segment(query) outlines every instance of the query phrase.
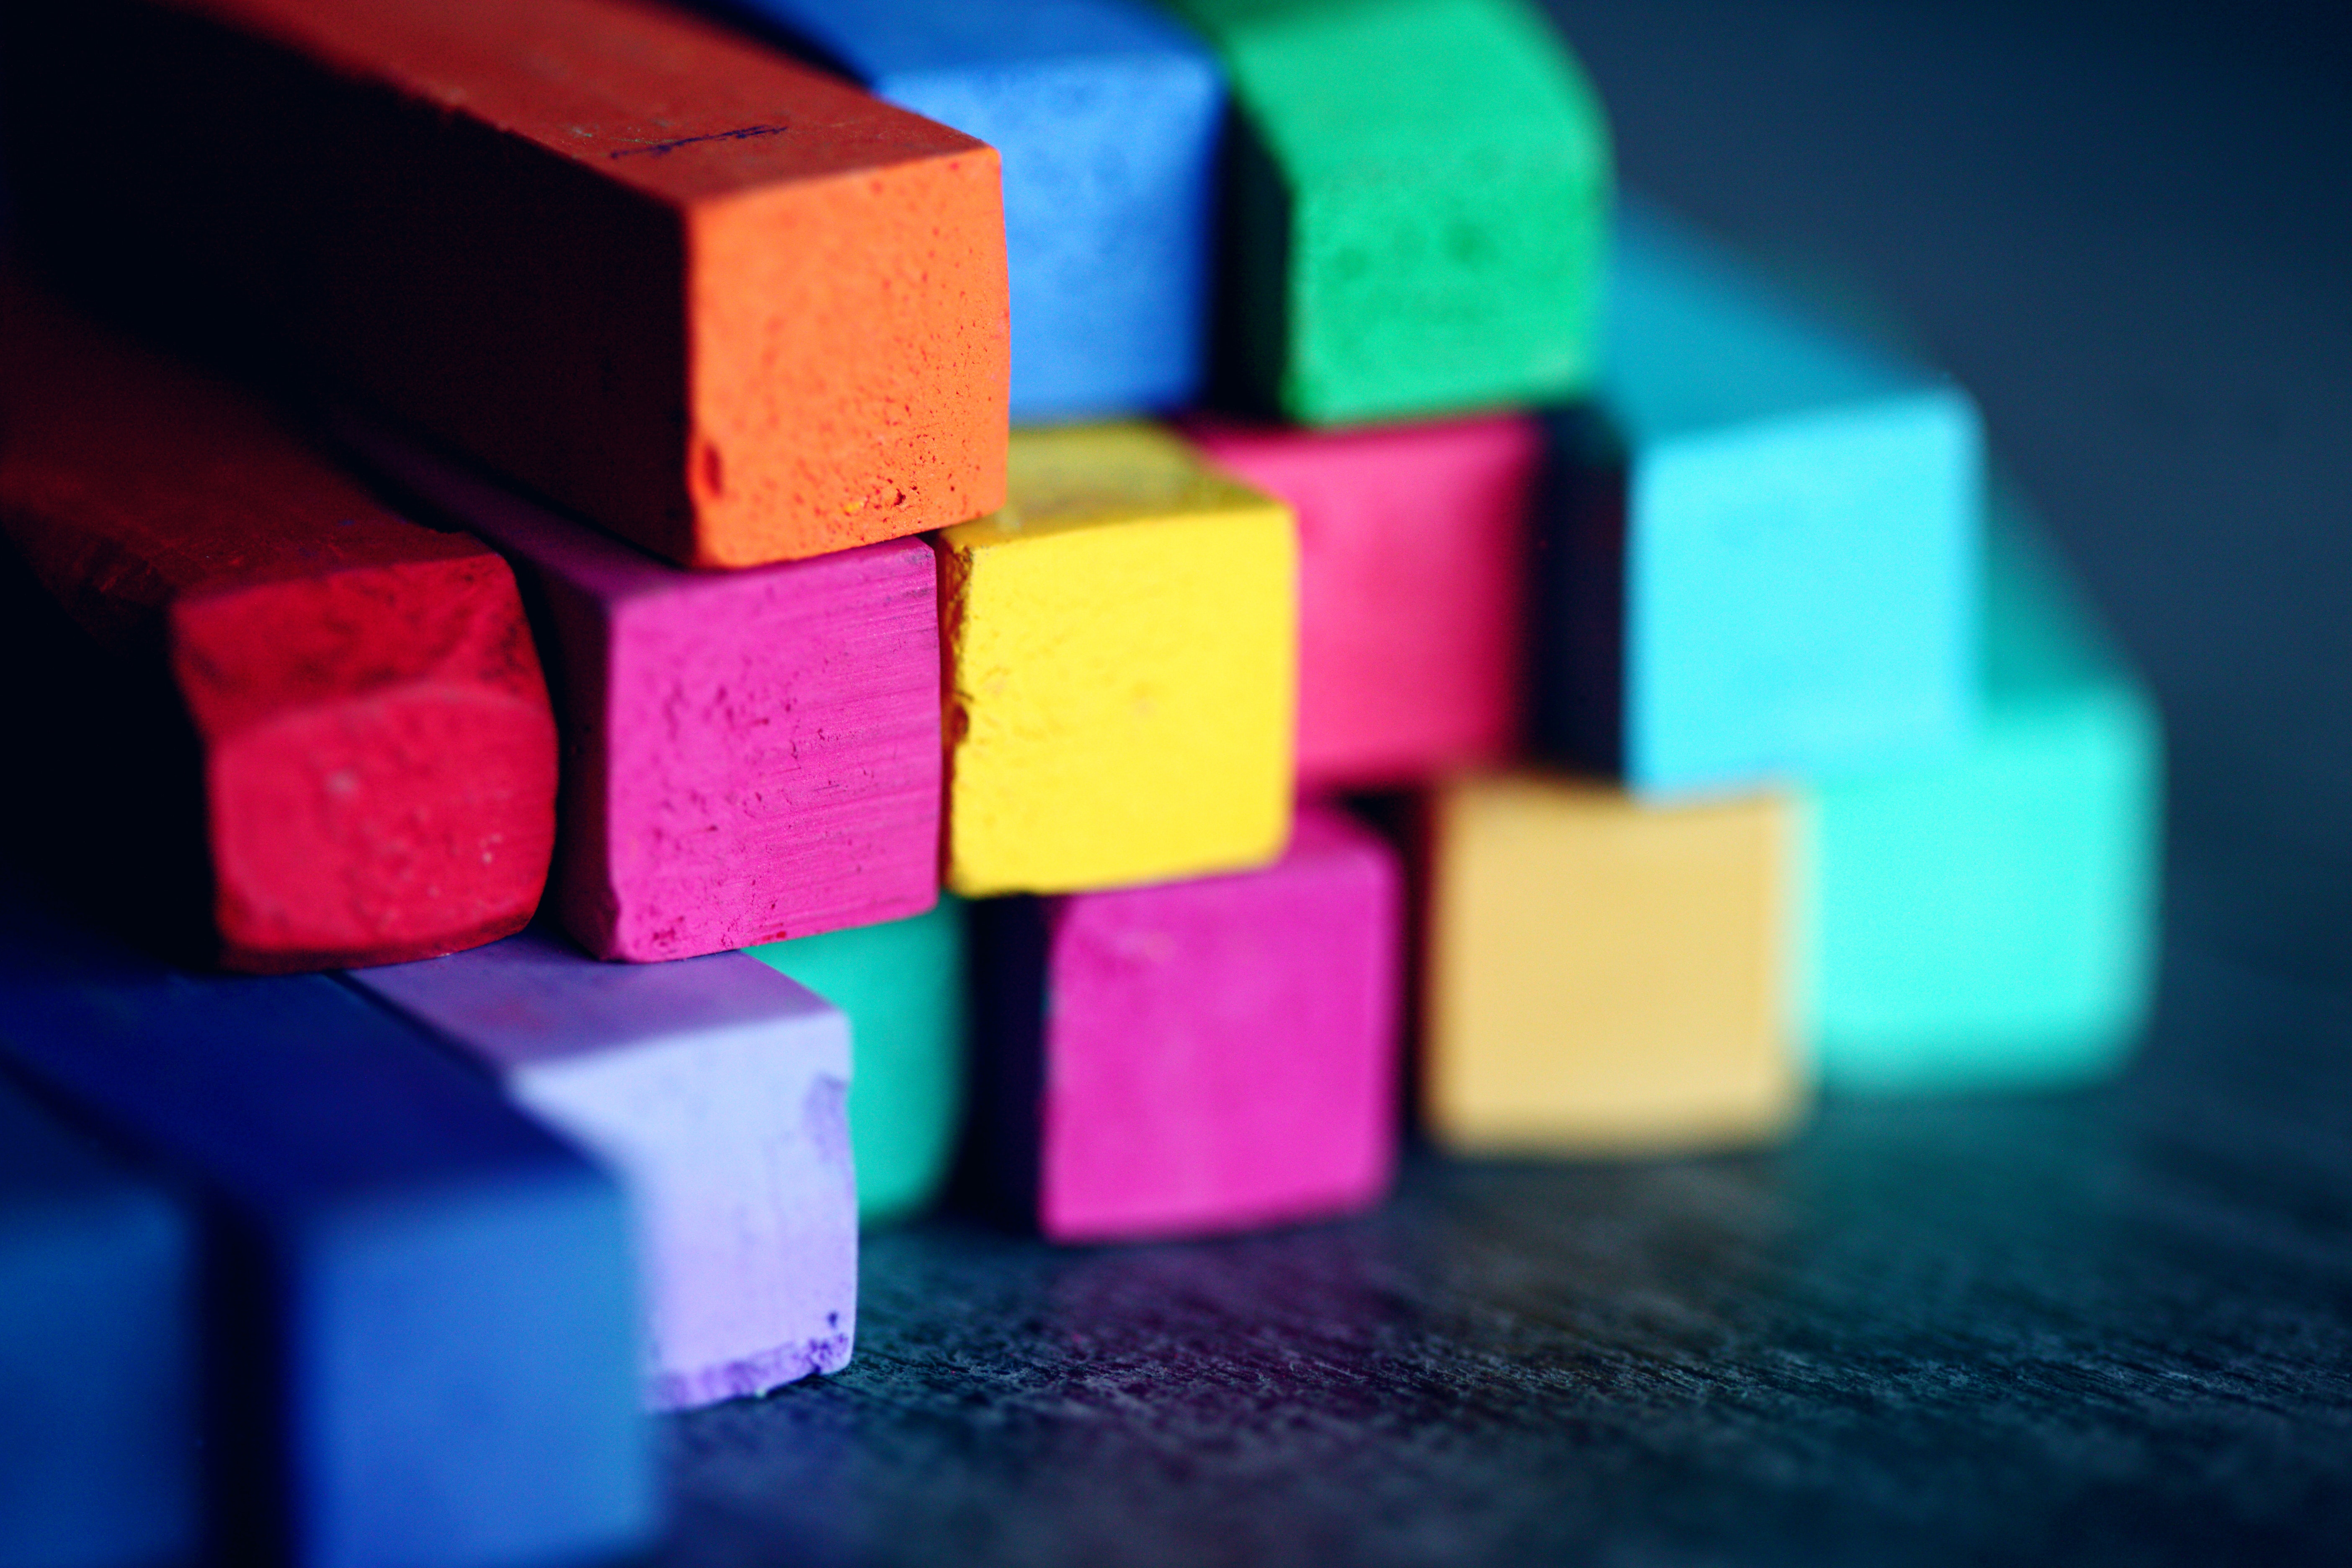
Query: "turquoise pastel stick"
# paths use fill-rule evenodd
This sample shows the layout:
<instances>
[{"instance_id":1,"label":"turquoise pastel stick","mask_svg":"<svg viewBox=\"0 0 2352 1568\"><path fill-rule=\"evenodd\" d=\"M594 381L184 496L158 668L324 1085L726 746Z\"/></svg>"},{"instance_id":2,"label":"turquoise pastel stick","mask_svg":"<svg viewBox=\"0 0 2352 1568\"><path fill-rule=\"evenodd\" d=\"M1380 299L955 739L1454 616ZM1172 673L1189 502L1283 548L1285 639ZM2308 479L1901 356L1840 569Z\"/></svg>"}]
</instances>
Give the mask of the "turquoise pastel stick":
<instances>
[{"instance_id":1,"label":"turquoise pastel stick","mask_svg":"<svg viewBox=\"0 0 2352 1568\"><path fill-rule=\"evenodd\" d=\"M2148 695L2094 622L2052 551L2013 503L1995 507L1987 546L1981 729L1967 754L1946 763L1838 780L1817 792L1814 1007L1821 1079L1832 1090L1910 1091L2052 1086L2097 1078L2118 1066L2143 1023L2153 985L2162 816L2162 747L2158 715Z\"/></svg>"}]
</instances>

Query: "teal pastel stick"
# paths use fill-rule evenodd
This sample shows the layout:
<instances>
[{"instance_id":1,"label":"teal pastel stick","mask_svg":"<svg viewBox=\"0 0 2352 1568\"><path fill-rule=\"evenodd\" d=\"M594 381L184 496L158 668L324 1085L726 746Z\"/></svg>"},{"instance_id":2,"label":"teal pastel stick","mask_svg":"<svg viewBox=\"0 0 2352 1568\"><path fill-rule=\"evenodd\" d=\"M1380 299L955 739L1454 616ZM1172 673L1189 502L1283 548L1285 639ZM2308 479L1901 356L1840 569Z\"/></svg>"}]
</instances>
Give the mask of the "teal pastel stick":
<instances>
[{"instance_id":1,"label":"teal pastel stick","mask_svg":"<svg viewBox=\"0 0 2352 1568\"><path fill-rule=\"evenodd\" d=\"M1821 1079L1833 1090L1891 1092L2046 1087L2092 1079L2116 1068L2133 1043L2150 1004L2157 936L2162 805L2162 741L2154 703L2091 618L2051 550L2012 502L1996 505L1987 544L1981 729L1967 754L1948 763L1831 782L1817 791L1813 1005Z\"/></svg>"},{"instance_id":2,"label":"teal pastel stick","mask_svg":"<svg viewBox=\"0 0 2352 1568\"><path fill-rule=\"evenodd\" d=\"M921 916L753 947L747 952L831 1002L850 1019L854 1069L848 1106L861 1219L869 1226L911 1216L934 1201L948 1173L962 1104L965 1047L964 919L961 901L942 893L939 906Z\"/></svg>"},{"instance_id":3,"label":"teal pastel stick","mask_svg":"<svg viewBox=\"0 0 2352 1568\"><path fill-rule=\"evenodd\" d=\"M1971 721L1983 438L1975 407L1963 390L1810 314L1708 244L1638 205L1626 207L1613 252L1598 405L1552 420L1555 483L1542 519L1535 734L1546 752L1653 796L1727 789L1903 763L1958 749Z\"/></svg>"},{"instance_id":4,"label":"teal pastel stick","mask_svg":"<svg viewBox=\"0 0 2352 1568\"><path fill-rule=\"evenodd\" d=\"M196 1223L185 1198L126 1165L0 1075L0 1563L11 1568L82 1568L193 1563L200 1547Z\"/></svg>"}]
</instances>

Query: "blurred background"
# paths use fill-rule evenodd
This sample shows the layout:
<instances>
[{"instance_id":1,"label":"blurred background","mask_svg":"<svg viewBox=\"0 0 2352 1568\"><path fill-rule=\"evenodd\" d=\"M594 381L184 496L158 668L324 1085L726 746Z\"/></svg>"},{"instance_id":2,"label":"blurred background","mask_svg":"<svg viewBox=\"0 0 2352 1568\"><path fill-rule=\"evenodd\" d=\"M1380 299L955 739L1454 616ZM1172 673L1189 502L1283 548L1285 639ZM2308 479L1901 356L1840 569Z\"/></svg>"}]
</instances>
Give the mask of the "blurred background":
<instances>
[{"instance_id":1,"label":"blurred background","mask_svg":"<svg viewBox=\"0 0 2352 1568\"><path fill-rule=\"evenodd\" d=\"M2347 956L2340 926L2352 910L2352 620L2343 611L2352 577L2352 7L2310 4L2011 4L1940 0L1906 5L1668 0L1642 4L1551 2L1609 103L1625 178L1790 272L1878 300L1981 400L1995 450L2022 479L2161 699L2171 731L2175 866L2184 874L2231 876L2247 860L2296 885L2270 940L2291 948L2307 921L2315 978Z\"/></svg>"},{"instance_id":2,"label":"blurred background","mask_svg":"<svg viewBox=\"0 0 2352 1568\"><path fill-rule=\"evenodd\" d=\"M872 1238L858 1364L788 1401L702 1413L676 1429L684 1515L670 1561L1088 1563L1740 1563L2340 1562L2352 1540L2352 9L2337 5L2002 4L2000 0L1550 0L1610 107L1624 179L1821 294L1880 312L1978 395L1997 455L2021 480L2164 706L2172 755L2168 933L2158 1016L2120 1083L2075 1096L1830 1105L1787 1152L1748 1158L1578 1167L1416 1162L1395 1205L1364 1222L1216 1245L1055 1254L948 1224Z\"/></svg>"}]
</instances>

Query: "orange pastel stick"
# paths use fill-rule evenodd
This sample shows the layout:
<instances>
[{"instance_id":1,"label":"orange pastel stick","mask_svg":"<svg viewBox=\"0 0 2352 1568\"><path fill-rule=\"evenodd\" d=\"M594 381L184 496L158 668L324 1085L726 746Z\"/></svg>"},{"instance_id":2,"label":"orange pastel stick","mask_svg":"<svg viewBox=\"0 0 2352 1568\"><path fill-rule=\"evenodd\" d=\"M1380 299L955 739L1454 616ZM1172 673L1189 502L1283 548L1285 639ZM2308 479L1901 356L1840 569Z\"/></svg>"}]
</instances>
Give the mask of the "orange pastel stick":
<instances>
[{"instance_id":1,"label":"orange pastel stick","mask_svg":"<svg viewBox=\"0 0 2352 1568\"><path fill-rule=\"evenodd\" d=\"M27 235L85 278L202 319L226 302L323 373L404 419L639 544L684 564L735 567L815 554L960 522L1002 504L1008 381L1005 262L997 158L993 150L698 19L634 0L79 0L72 5L5 7L8 134Z\"/></svg>"}]
</instances>

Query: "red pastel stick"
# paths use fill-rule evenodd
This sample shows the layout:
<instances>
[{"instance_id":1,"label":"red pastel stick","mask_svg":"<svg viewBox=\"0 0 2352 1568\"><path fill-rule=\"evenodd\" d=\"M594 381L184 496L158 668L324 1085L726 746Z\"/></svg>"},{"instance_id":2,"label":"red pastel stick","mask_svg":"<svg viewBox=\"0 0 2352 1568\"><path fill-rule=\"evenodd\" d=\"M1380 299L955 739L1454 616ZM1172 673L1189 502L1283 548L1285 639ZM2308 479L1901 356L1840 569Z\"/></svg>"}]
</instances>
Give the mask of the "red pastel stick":
<instances>
[{"instance_id":1,"label":"red pastel stick","mask_svg":"<svg viewBox=\"0 0 2352 1568\"><path fill-rule=\"evenodd\" d=\"M404 521L301 443L246 395L114 337L19 284L0 289L0 530L40 585L100 645L44 649L48 670L84 671L114 657L168 682L192 726L199 756L202 830L219 962L235 970L274 972L392 962L446 952L503 937L527 922L543 887L553 841L556 744L547 690L509 568L475 539ZM72 721L91 732L126 721L121 713L91 710Z\"/></svg>"}]
</instances>

